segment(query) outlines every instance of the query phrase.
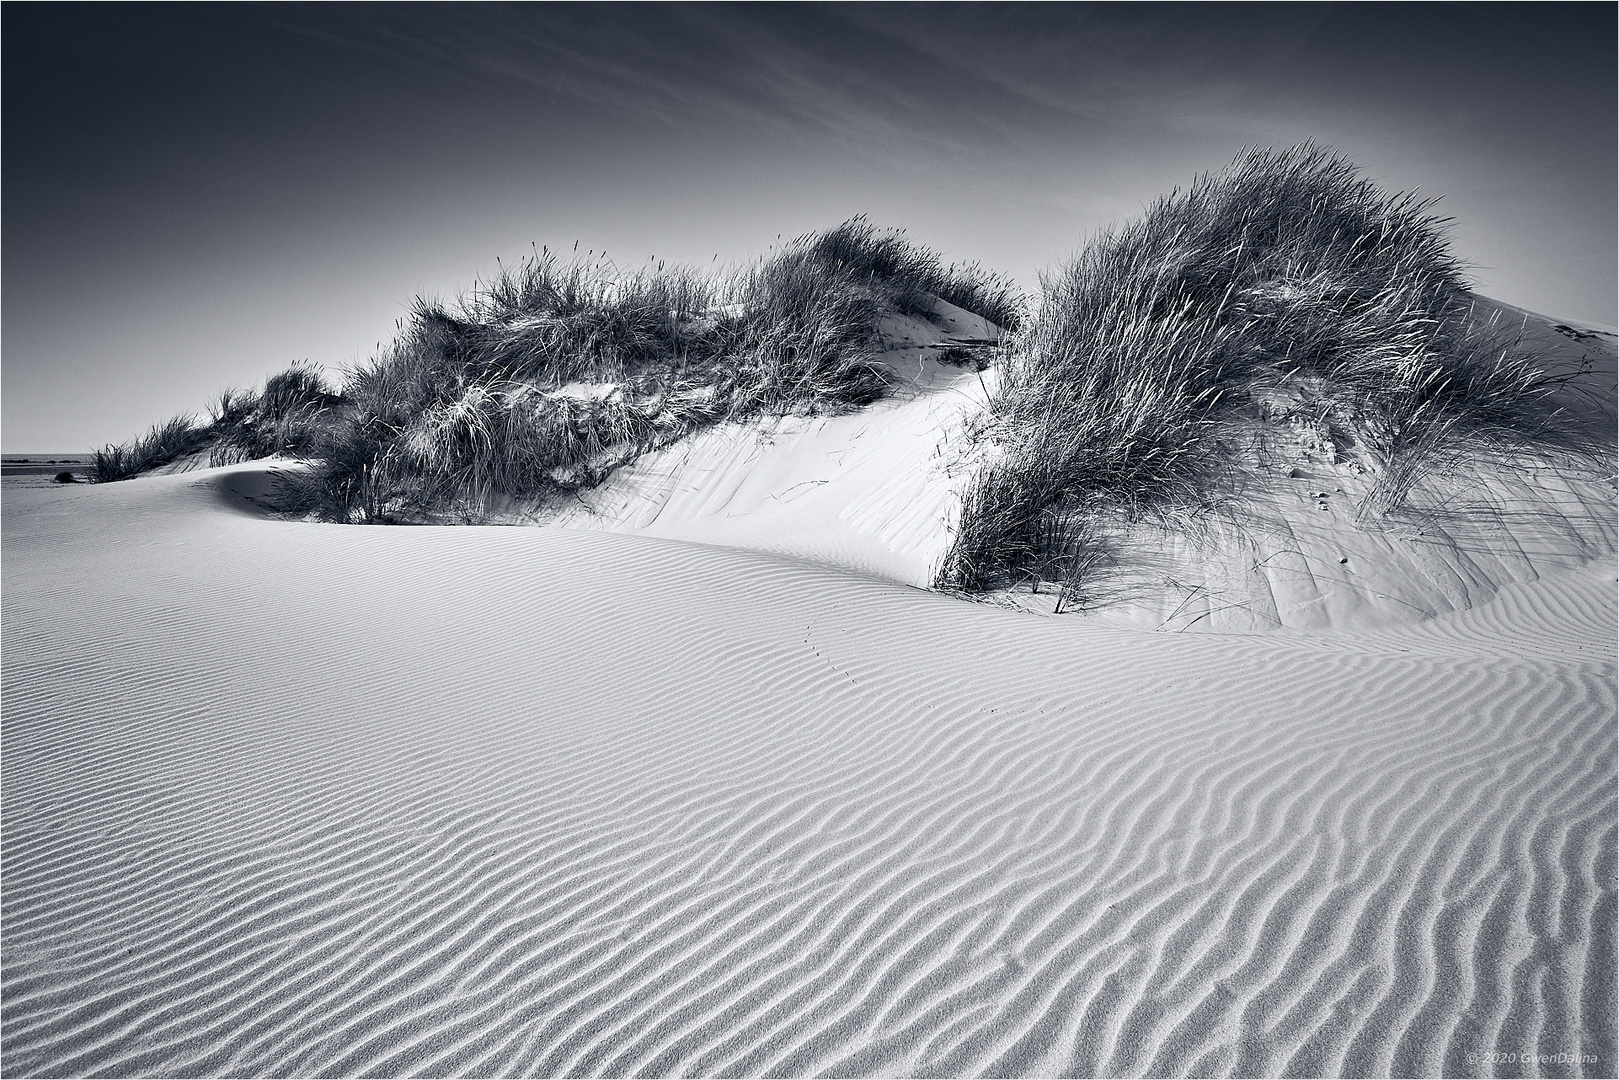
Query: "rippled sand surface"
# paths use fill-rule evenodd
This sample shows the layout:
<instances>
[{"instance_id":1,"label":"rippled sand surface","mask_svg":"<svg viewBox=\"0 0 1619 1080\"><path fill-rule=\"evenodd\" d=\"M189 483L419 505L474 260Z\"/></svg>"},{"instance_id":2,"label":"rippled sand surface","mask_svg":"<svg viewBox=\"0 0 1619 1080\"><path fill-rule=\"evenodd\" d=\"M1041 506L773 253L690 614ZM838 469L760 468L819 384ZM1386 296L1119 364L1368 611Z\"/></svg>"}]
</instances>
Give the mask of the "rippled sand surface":
<instances>
[{"instance_id":1,"label":"rippled sand surface","mask_svg":"<svg viewBox=\"0 0 1619 1080\"><path fill-rule=\"evenodd\" d=\"M513 528L359 528L280 522L254 511L263 467L243 466L104 486L9 491L4 506L3 861L3 1064L7 1075L1476 1075L1610 1075L1615 1059L1615 579L1604 563L1556 569L1465 610L1374 633L1154 633L976 605L784 555L612 532ZM1485 1054L1593 1055L1595 1064L1491 1064Z\"/></svg>"}]
</instances>

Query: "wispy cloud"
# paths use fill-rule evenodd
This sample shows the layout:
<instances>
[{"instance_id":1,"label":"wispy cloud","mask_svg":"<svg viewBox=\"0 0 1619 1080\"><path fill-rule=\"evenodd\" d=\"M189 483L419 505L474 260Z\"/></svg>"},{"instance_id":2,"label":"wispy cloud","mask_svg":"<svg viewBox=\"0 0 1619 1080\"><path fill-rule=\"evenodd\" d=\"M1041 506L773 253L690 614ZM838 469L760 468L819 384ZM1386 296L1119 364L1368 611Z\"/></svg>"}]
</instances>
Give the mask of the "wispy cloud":
<instances>
[{"instance_id":1,"label":"wispy cloud","mask_svg":"<svg viewBox=\"0 0 1619 1080\"><path fill-rule=\"evenodd\" d=\"M408 72L428 73L468 93L467 107L526 114L528 122L587 125L603 118L684 139L840 140L859 146L927 145L940 155L961 154L988 141L1014 145L1020 132L1047 128L1065 112L1012 84L987 77L982 70L891 35L873 34L846 8L637 7L634 20L613 9L542 5L517 9L299 9L260 15L284 30Z\"/></svg>"},{"instance_id":2,"label":"wispy cloud","mask_svg":"<svg viewBox=\"0 0 1619 1080\"><path fill-rule=\"evenodd\" d=\"M329 343L326 359L351 359L385 331L413 290L451 289L504 250L576 236L706 262L716 250L740 257L779 231L815 227L866 209L959 257L979 258L1026 278L1160 191L1230 158L1244 141L1336 140L1388 183L1450 193L1464 256L1489 267L1503 299L1570 317L1613 321L1616 121L1612 5L849 4L845 5L175 5L99 8L5 5L6 425L64 408L120 439L149 419L156 386L180 409ZM136 399L148 403L126 426L104 428ZM95 403L79 392L86 384L107 390Z\"/></svg>"}]
</instances>

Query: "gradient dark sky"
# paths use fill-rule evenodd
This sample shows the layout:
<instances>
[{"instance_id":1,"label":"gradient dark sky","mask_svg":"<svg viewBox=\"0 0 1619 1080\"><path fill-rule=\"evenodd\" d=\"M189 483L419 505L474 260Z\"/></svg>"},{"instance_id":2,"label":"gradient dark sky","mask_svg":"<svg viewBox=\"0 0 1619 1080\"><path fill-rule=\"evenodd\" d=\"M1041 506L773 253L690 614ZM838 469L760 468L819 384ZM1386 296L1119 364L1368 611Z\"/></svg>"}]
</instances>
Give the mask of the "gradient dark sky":
<instances>
[{"instance_id":1,"label":"gradient dark sky","mask_svg":"<svg viewBox=\"0 0 1619 1080\"><path fill-rule=\"evenodd\" d=\"M1616 323L1616 5L682 6L8 6L3 9L3 442L6 452L75 450L117 440L306 357L335 370L369 356L417 294L450 297L535 243L606 250L617 263L743 261L785 238L863 213L957 259L976 259L1033 285L1036 274L1160 193L1227 162L1246 144L1332 143L1390 188L1443 195L1456 246L1485 294L1559 317Z\"/></svg>"}]
</instances>

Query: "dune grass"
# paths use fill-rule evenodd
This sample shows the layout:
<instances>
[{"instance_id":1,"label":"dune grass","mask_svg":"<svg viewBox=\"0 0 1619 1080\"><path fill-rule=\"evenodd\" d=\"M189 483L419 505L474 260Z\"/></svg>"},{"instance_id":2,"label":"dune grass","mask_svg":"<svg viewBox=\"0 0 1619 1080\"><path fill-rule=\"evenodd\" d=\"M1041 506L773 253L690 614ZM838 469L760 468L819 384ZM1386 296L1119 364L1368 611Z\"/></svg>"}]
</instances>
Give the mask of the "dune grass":
<instances>
[{"instance_id":1,"label":"dune grass","mask_svg":"<svg viewBox=\"0 0 1619 1080\"><path fill-rule=\"evenodd\" d=\"M112 482L130 479L208 449L210 466L279 455L295 457L313 448L327 413L341 401L311 364L299 363L268 379L262 392L226 390L210 408L210 420L200 423L193 414L179 415L126 445L107 445L93 455L90 472L93 482Z\"/></svg>"},{"instance_id":2,"label":"dune grass","mask_svg":"<svg viewBox=\"0 0 1619 1080\"><path fill-rule=\"evenodd\" d=\"M293 512L346 522L477 520L507 500L530 500L595 485L619 466L710 424L754 415L835 412L868 404L886 394L892 374L881 362L880 323L894 313L934 316L935 295L989 317L1016 321L1023 301L1010 281L972 266L945 267L933 252L858 218L828 231L800 237L753 265L713 276L664 264L625 274L603 258L562 258L548 249L500 272L452 306L418 301L392 344L349 376L341 405L326 417L306 454L310 468L283 477L284 503Z\"/></svg>"},{"instance_id":3,"label":"dune grass","mask_svg":"<svg viewBox=\"0 0 1619 1080\"><path fill-rule=\"evenodd\" d=\"M1246 150L1228 167L1154 202L1140 219L1102 234L1074 259L1043 276L1039 307L1031 314L1011 280L968 263L946 267L936 253L861 218L793 240L754 264L716 274L660 264L625 273L604 258L539 251L448 305L418 299L394 340L331 392L311 369L294 366L256 394L223 394L206 425L181 416L134 443L97 454L97 478L120 479L209 446L215 463L279 454L303 459L308 467L283 474L283 507L292 513L355 524L487 519L503 506L592 487L629 461L712 424L761 415L824 414L865 406L889 390L879 326L894 314L935 318L939 298L1013 331L985 411L971 431L983 451L937 585L962 592L1054 584L1062 604L1081 603L1115 554L1116 537L1146 522L1190 530L1236 486L1257 426L1307 431L1332 454L1348 454L1374 481L1359 511L1364 525L1400 506L1420 479L1479 449L1576 442L1547 399L1553 386L1508 330L1483 320L1431 200L1383 191L1339 155L1307 143L1287 150ZM984 369L986 349L958 341L938 358Z\"/></svg>"},{"instance_id":4,"label":"dune grass","mask_svg":"<svg viewBox=\"0 0 1619 1080\"><path fill-rule=\"evenodd\" d=\"M859 216L835 228L799 237L753 265L715 273L661 264L626 273L595 253L565 258L542 249L448 305L418 299L392 342L349 374L341 394L325 386L315 369L300 364L270 379L261 393L225 391L204 424L181 416L127 445L105 447L96 457L94 476L103 481L128 479L207 448L214 465L278 455L304 459L309 466L282 477L285 505L293 512L346 523L476 519L491 506L594 485L633 458L719 421L769 413L824 413L862 406L883 397L892 375L879 360L881 320L896 313L934 318L937 297L1011 328L1023 317L1024 299L1011 279L971 264L944 265L937 254Z\"/></svg>"},{"instance_id":5,"label":"dune grass","mask_svg":"<svg viewBox=\"0 0 1619 1080\"><path fill-rule=\"evenodd\" d=\"M327 413L339 405L342 398L328 387L321 373L311 365L301 362L268 379L261 393L225 391L211 408L210 427L216 436L210 455L211 466L275 456L299 457L315 447Z\"/></svg>"},{"instance_id":6,"label":"dune grass","mask_svg":"<svg viewBox=\"0 0 1619 1080\"><path fill-rule=\"evenodd\" d=\"M215 439L214 432L206 425L199 425L193 415L183 414L153 428L142 436L124 445L108 445L94 453L89 472L93 481L99 483L125 480L172 463L209 446Z\"/></svg>"},{"instance_id":7,"label":"dune grass","mask_svg":"<svg viewBox=\"0 0 1619 1080\"><path fill-rule=\"evenodd\" d=\"M1067 602L1084 602L1087 582L1111 557L1110 537L1146 520L1183 526L1216 504L1237 460L1244 424L1269 409L1269 420L1308 420L1362 459L1377 479L1361 513L1369 521L1399 505L1418 478L1469 446L1528 443L1555 430L1541 402L1550 384L1509 334L1473 317L1473 297L1429 200L1381 191L1342 157L1308 143L1283 151L1248 149L1227 168L1153 203L1139 220L1099 235L1079 256L1043 278L1039 311L1014 340L978 430L988 450L965 494L962 520L937 580L944 587L974 592L1028 582L1055 585ZM1279 414L1306 387L1310 416Z\"/></svg>"},{"instance_id":8,"label":"dune grass","mask_svg":"<svg viewBox=\"0 0 1619 1080\"><path fill-rule=\"evenodd\" d=\"M808 261L829 276L869 282L886 295L893 307L906 314L930 317L934 297L981 316L1005 330L1019 329L1025 314L1025 298L1009 276L986 270L978 263L963 263L945 267L937 254L908 240L901 230L880 230L861 215L829 231L799 240L787 255Z\"/></svg>"}]
</instances>

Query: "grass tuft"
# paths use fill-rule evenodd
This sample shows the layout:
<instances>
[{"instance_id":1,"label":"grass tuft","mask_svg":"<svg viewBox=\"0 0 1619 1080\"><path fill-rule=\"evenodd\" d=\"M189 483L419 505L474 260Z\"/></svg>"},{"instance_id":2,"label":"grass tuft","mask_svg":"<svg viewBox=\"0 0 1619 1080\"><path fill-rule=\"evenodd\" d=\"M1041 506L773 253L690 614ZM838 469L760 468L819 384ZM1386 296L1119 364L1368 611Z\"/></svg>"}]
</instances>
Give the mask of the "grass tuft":
<instances>
[{"instance_id":1,"label":"grass tuft","mask_svg":"<svg viewBox=\"0 0 1619 1080\"><path fill-rule=\"evenodd\" d=\"M128 480L208 448L210 466L281 455L295 457L308 453L321 441L327 418L341 398L328 388L317 368L302 362L268 379L262 393L225 390L210 407L210 421L200 424L189 413L175 418L126 445L108 445L94 455L90 474L96 483Z\"/></svg>"},{"instance_id":2,"label":"grass tuft","mask_svg":"<svg viewBox=\"0 0 1619 1080\"><path fill-rule=\"evenodd\" d=\"M880 362L882 320L898 314L937 319L936 297L1010 328L1023 317L1023 298L1010 279L968 264L945 267L936 254L858 217L830 230L800 237L754 265L716 275L659 263L627 274L594 253L566 258L543 248L450 305L417 299L392 343L349 374L341 395L326 387L315 368L300 364L270 379L260 394L226 391L201 428L185 417L127 447L108 447L99 457L102 479L124 479L210 445L212 465L277 455L302 458L309 467L282 475L284 503L295 512L348 523L477 518L494 504L593 485L633 458L716 422L764 413L826 413L867 405L886 394L893 374Z\"/></svg>"},{"instance_id":3,"label":"grass tuft","mask_svg":"<svg viewBox=\"0 0 1619 1080\"><path fill-rule=\"evenodd\" d=\"M153 427L148 433L126 445L108 445L94 453L90 470L92 480L97 483L121 481L170 464L209 446L216 438L210 427L198 425L194 416L185 414Z\"/></svg>"},{"instance_id":4,"label":"grass tuft","mask_svg":"<svg viewBox=\"0 0 1619 1080\"><path fill-rule=\"evenodd\" d=\"M1378 479L1361 513L1369 521L1400 505L1417 479L1473 446L1525 444L1554 430L1542 401L1550 384L1509 334L1473 316L1473 298L1430 200L1382 191L1339 155L1309 143L1282 151L1247 149L1227 168L1153 203L1141 219L1100 235L1077 257L1043 279L1039 310L1013 341L978 431L990 450L965 494L961 525L937 578L942 587L973 591L1031 582L1057 585L1066 599L1081 599L1085 580L1108 561L1110 538L1143 520L1183 523L1214 506L1236 460L1239 431L1266 401L1293 400L1308 386L1312 417L1363 457Z\"/></svg>"},{"instance_id":5,"label":"grass tuft","mask_svg":"<svg viewBox=\"0 0 1619 1080\"><path fill-rule=\"evenodd\" d=\"M209 464L220 465L275 456L300 457L314 449L319 441L327 413L341 400L327 385L318 369L307 363L299 363L268 379L261 394L225 391L211 408L211 429L215 437Z\"/></svg>"},{"instance_id":6,"label":"grass tuft","mask_svg":"<svg viewBox=\"0 0 1619 1080\"><path fill-rule=\"evenodd\" d=\"M935 317L935 294L991 318L1015 318L1021 300L1011 283L973 267L944 269L936 255L858 218L826 232L800 237L753 265L714 277L663 264L626 274L601 257L562 259L546 249L499 273L451 306L418 301L391 346L349 376L340 406L322 423L307 455L310 467L283 477L285 503L296 512L349 523L478 518L505 500L527 500L595 485L621 465L710 424L754 415L837 412L871 403L886 394L893 375L880 361L880 323L896 313Z\"/></svg>"},{"instance_id":7,"label":"grass tuft","mask_svg":"<svg viewBox=\"0 0 1619 1080\"><path fill-rule=\"evenodd\" d=\"M909 242L901 230L880 230L861 215L821 234L799 239L796 251L828 276L874 283L895 310L908 315L932 319L934 297L979 315L1005 330L1017 330L1023 322L1025 302L1022 294L1010 277L986 270L976 263L959 263L946 268L937 254Z\"/></svg>"}]
</instances>

